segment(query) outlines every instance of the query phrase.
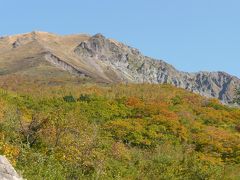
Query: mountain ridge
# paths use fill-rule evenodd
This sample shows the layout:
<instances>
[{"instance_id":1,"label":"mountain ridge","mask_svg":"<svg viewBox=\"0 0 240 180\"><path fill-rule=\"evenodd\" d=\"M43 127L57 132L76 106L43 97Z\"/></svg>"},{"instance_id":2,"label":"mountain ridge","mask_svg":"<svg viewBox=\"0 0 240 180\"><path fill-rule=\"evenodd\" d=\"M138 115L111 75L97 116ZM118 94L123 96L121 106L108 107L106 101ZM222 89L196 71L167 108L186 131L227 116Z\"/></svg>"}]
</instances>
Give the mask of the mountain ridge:
<instances>
[{"instance_id":1,"label":"mountain ridge","mask_svg":"<svg viewBox=\"0 0 240 180\"><path fill-rule=\"evenodd\" d=\"M232 102L234 97L235 89L240 86L240 81L237 77L221 71L211 72L202 71L194 73L183 72L178 70L173 66L164 61L145 56L137 49L133 48L115 40L107 38L99 33L93 36L82 34L67 35L61 36L52 33L33 31L35 32L10 36L0 37L0 75L15 73L40 74L48 74L51 68L51 75L65 73L64 76L69 76L72 74L82 77L86 77L94 79L99 82L112 83L150 83L159 84L168 83L181 88L209 97L217 98L226 103Z\"/></svg>"}]
</instances>

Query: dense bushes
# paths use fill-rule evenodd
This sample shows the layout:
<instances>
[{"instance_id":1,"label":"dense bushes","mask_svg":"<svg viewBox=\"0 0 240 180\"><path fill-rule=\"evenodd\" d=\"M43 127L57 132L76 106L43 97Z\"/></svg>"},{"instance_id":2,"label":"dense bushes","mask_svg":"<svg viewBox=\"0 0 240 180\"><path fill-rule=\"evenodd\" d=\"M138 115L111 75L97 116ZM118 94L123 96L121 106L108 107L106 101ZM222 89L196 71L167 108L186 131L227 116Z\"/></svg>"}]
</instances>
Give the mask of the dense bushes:
<instances>
[{"instance_id":1,"label":"dense bushes","mask_svg":"<svg viewBox=\"0 0 240 180\"><path fill-rule=\"evenodd\" d=\"M206 99L199 96L168 85L147 85L86 86L77 87L71 92L63 91L63 87L46 91L44 95L33 94L26 94L20 91L16 95L16 92L0 91L0 153L6 155L26 179L225 179L238 179L240 175L240 136L238 128L240 121L240 110L221 105L217 100Z\"/></svg>"}]
</instances>

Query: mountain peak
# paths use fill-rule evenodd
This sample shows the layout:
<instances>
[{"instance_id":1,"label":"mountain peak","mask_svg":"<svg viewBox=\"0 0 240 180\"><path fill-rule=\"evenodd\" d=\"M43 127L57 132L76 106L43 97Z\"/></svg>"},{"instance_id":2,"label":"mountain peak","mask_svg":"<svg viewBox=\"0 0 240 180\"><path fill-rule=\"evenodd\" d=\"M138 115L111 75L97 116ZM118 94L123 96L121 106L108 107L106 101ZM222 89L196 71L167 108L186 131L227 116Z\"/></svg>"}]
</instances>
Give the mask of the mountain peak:
<instances>
[{"instance_id":1,"label":"mountain peak","mask_svg":"<svg viewBox=\"0 0 240 180\"><path fill-rule=\"evenodd\" d=\"M6 75L10 73L19 74L24 72L26 74L34 74L45 75L50 67L55 70L51 75L60 74L59 69L71 74L89 77L97 81L112 83L120 82L143 83L152 83L157 84L168 83L208 97L218 98L225 102L231 102L234 96L235 88L240 86L240 80L236 77L223 72L206 72L190 73L178 71L171 65L161 60L157 60L143 55L138 50L115 40L106 38L105 36L99 33L93 36L83 35L73 35L61 36L47 32L37 31L19 35L9 36L0 40L0 64L4 64L4 68L0 69L0 75Z\"/></svg>"},{"instance_id":2,"label":"mountain peak","mask_svg":"<svg viewBox=\"0 0 240 180\"><path fill-rule=\"evenodd\" d=\"M101 39L106 39L106 38L103 34L99 33L98 33L93 36L91 37Z\"/></svg>"}]
</instances>

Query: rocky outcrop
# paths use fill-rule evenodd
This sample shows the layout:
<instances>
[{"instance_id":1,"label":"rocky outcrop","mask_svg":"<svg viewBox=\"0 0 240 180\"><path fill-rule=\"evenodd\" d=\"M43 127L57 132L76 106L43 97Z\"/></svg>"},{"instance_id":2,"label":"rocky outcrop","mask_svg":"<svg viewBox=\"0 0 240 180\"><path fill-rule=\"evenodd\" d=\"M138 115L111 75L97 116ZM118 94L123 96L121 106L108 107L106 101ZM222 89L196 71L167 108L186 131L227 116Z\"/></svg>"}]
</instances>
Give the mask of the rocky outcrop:
<instances>
[{"instance_id":1,"label":"rocky outcrop","mask_svg":"<svg viewBox=\"0 0 240 180\"><path fill-rule=\"evenodd\" d=\"M60 68L71 73L79 76L86 77L86 75L80 71L77 67L75 67L72 65L62 60L61 59L50 52L45 52L43 53L46 60L55 66Z\"/></svg>"},{"instance_id":2,"label":"rocky outcrop","mask_svg":"<svg viewBox=\"0 0 240 180\"><path fill-rule=\"evenodd\" d=\"M17 173L9 162L4 156L0 156L0 179L3 180L22 180L22 179Z\"/></svg>"},{"instance_id":3,"label":"rocky outcrop","mask_svg":"<svg viewBox=\"0 0 240 180\"><path fill-rule=\"evenodd\" d=\"M103 35L97 34L88 40L81 43L76 47L74 51L79 57L83 59L101 62L101 63L106 65L112 69L118 77L117 79L121 79L123 81L137 83L154 83L156 84L169 83L174 85L208 97L218 98L224 102L230 102L233 100L234 92L236 87L240 86L240 80L236 77L235 77L223 72L206 72L190 73L182 72L177 70L172 66L161 60L157 60L143 55L136 49L110 39L106 39Z\"/></svg>"}]
</instances>

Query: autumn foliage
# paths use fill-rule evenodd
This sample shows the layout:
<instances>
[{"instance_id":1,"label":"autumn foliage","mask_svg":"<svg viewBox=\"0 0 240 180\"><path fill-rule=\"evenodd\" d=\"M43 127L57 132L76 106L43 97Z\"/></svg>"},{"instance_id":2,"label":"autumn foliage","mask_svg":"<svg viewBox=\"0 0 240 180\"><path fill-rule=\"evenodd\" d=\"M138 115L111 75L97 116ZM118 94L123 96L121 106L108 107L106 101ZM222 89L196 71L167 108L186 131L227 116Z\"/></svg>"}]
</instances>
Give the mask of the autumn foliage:
<instances>
[{"instance_id":1,"label":"autumn foliage","mask_svg":"<svg viewBox=\"0 0 240 180\"><path fill-rule=\"evenodd\" d=\"M13 163L16 168L20 170L27 179L166 179L240 179L240 134L239 130L240 118L240 110L223 105L216 99L208 99L169 85L153 85L149 84L137 85L127 85L119 84L115 85L75 84L49 87L35 83L31 88L25 85L16 89L3 87L0 91L0 153L6 155Z\"/></svg>"}]
</instances>

